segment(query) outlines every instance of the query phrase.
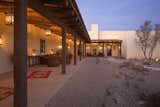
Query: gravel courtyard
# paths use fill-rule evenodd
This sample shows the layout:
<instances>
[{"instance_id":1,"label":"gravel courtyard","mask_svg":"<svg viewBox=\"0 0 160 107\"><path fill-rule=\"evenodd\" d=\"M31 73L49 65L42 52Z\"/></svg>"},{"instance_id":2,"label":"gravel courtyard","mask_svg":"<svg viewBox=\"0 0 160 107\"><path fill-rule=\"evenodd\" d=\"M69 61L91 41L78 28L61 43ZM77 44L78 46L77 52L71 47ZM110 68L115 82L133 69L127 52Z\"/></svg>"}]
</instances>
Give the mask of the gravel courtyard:
<instances>
[{"instance_id":1,"label":"gravel courtyard","mask_svg":"<svg viewBox=\"0 0 160 107\"><path fill-rule=\"evenodd\" d=\"M98 59L98 62L96 58L89 58L81 64L80 65L79 69L55 95L54 95L46 106L47 107L133 107L131 106L111 106L112 101L107 104L111 104L110 106L106 106L107 100L106 102L106 97L107 89L109 89L113 86L117 86L125 81L120 77L116 77L116 73L119 69L118 66L120 62L121 64L121 60L110 60L103 58ZM160 72L156 72L154 73L150 73L146 80L140 79L139 83L140 87L145 87L146 85L146 88L150 87L150 90L153 91L152 89L160 90L160 86L156 85L159 83L157 81L160 75ZM138 102L132 102L134 103L138 103L143 104L143 100ZM113 90L117 91L118 89L113 88ZM118 103L120 102L114 101L114 103ZM129 95L133 95L134 93L133 94L129 94ZM119 89L122 90L124 89L120 86L123 89ZM130 91L133 89L129 90ZM132 106L135 107L137 106Z\"/></svg>"}]
</instances>

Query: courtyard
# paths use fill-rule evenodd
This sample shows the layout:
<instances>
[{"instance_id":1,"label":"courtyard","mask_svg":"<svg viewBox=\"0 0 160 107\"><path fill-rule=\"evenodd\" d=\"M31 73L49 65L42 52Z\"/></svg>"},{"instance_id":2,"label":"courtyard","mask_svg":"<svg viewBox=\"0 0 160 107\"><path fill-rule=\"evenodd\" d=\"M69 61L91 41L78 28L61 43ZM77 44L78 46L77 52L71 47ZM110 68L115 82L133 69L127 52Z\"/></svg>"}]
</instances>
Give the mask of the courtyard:
<instances>
[{"instance_id":1,"label":"courtyard","mask_svg":"<svg viewBox=\"0 0 160 107\"><path fill-rule=\"evenodd\" d=\"M160 87L159 83L160 71L160 24L159 20L160 14L155 13L159 8L159 1L145 0L133 0L135 1L127 0L122 1L106 0L98 0L100 1L92 0L0 0L0 83L0 107L160 107Z\"/></svg>"},{"instance_id":2,"label":"courtyard","mask_svg":"<svg viewBox=\"0 0 160 107\"><path fill-rule=\"evenodd\" d=\"M67 67L67 74L63 76L60 72L60 67L53 68L43 67L39 67L30 68L29 75L33 71L38 69L44 71L52 71L51 75L47 78L34 78L28 79L28 91L29 107L108 107L107 103L111 107L118 107L122 106L129 107L146 107L146 104L148 104L147 100L142 99L142 94L146 94L146 96L153 95L151 94L159 93L160 89L159 82L160 71L140 71L132 69L125 68L120 68L125 61L125 59L107 58L101 58L91 57L83 60L79 62L77 66L69 65ZM10 73L5 79L0 79L0 87L8 87L13 88L13 78ZM7 107L12 107L13 99L13 95L11 95L6 98L0 101L0 106ZM127 73L129 73L127 78L122 76L127 76ZM117 93L120 91L121 94Z\"/></svg>"}]
</instances>

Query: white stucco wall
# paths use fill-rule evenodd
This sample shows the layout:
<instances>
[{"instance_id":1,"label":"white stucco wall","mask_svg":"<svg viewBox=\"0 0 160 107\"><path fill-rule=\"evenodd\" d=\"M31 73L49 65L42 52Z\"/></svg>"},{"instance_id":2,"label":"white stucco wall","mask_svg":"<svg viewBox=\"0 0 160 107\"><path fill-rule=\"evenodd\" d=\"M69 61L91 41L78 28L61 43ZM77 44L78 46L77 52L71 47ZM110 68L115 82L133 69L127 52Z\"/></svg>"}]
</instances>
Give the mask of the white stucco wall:
<instances>
[{"instance_id":1,"label":"white stucco wall","mask_svg":"<svg viewBox=\"0 0 160 107\"><path fill-rule=\"evenodd\" d=\"M51 49L56 49L60 42L61 41L57 41L55 36L58 36L56 35L46 36L45 34L45 30L39 28L34 26L35 25L29 24L28 25L28 32L27 30L28 34L28 55L31 55L32 51L32 49L36 49L36 54L39 55L40 55L40 39L41 39L45 40L46 50L45 49L46 53L43 54L48 54Z\"/></svg>"},{"instance_id":2,"label":"white stucco wall","mask_svg":"<svg viewBox=\"0 0 160 107\"><path fill-rule=\"evenodd\" d=\"M93 24L91 27L91 31L89 31L89 35L92 35L90 36L91 38L92 39L99 39L98 35L99 37L99 32L98 25L97 24Z\"/></svg>"},{"instance_id":3,"label":"white stucco wall","mask_svg":"<svg viewBox=\"0 0 160 107\"><path fill-rule=\"evenodd\" d=\"M13 29L14 31L13 26L6 26L4 20L5 20L4 18L4 14L1 14L0 12L0 34L2 37L3 45L0 46L0 73L12 71L13 65L12 61L11 60L11 55L13 55Z\"/></svg>"},{"instance_id":4,"label":"white stucco wall","mask_svg":"<svg viewBox=\"0 0 160 107\"><path fill-rule=\"evenodd\" d=\"M136 36L137 38L136 33L136 31L99 31L99 29L97 34L99 35L95 35L95 33L92 33L95 31L88 31L90 36L91 40L98 39L99 36L99 39L105 40L110 39L122 40L122 56L127 58L129 59L133 58L142 59L143 57L143 55L140 49L135 42ZM156 58L156 57L160 57L160 45L159 43L154 52L154 53L153 57ZM92 25L92 27L97 26L99 25ZM97 30L96 31L97 33Z\"/></svg>"},{"instance_id":5,"label":"white stucco wall","mask_svg":"<svg viewBox=\"0 0 160 107\"><path fill-rule=\"evenodd\" d=\"M0 46L0 74L3 73L13 71L13 62L11 60L11 56L13 56L13 42L14 44L13 36L14 38L13 29L13 25L6 25L4 20L5 16L3 13L0 13L0 35L2 36L3 44L4 45ZM48 54L51 48L52 49L57 50L58 45L60 45L61 41L60 36L54 34L48 37L45 34L45 30L39 28L33 25L29 24L28 23L27 27L28 32L27 30L28 41L27 39L28 47L28 55L31 55L32 53L32 49L36 49L36 54L39 55L40 53L40 39L42 39L46 41L46 53L43 54ZM58 38L60 39L57 39Z\"/></svg>"}]
</instances>

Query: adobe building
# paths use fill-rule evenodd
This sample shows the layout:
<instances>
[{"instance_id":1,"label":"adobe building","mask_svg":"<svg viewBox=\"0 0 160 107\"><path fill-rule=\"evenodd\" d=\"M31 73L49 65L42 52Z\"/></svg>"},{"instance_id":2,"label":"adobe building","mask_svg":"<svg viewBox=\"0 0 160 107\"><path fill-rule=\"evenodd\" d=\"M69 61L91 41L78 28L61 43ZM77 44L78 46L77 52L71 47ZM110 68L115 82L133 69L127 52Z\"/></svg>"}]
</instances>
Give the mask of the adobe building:
<instances>
[{"instance_id":1,"label":"adobe building","mask_svg":"<svg viewBox=\"0 0 160 107\"><path fill-rule=\"evenodd\" d=\"M143 54L140 49L138 45L137 45L135 41L137 36L136 35L136 31L100 31L98 28L98 24L93 24L90 31L88 31L91 39L91 42L87 44L86 45L86 53L88 56L92 56L96 55L103 56L122 57L129 59L141 59L143 58ZM160 57L160 45L158 45L155 50L153 57L155 58Z\"/></svg>"},{"instance_id":2,"label":"adobe building","mask_svg":"<svg viewBox=\"0 0 160 107\"><path fill-rule=\"evenodd\" d=\"M84 44L85 42L90 40L88 33L85 26L82 18L75 1L71 2L63 0L59 1L43 1L35 0L33 3L32 0L31 0L31 4L29 0L26 9L27 19L26 24L27 22L27 28L21 28L27 30L27 43L25 44L27 48L26 52L27 58L27 66L30 67L36 65L42 64L46 64L46 61L42 61L42 57L55 55L56 56L60 56L62 60L63 59L64 59L62 55L63 47L65 47L66 50L66 55L65 56L69 55L73 58L71 58L72 62L76 64L76 60L81 59L82 53L84 56ZM15 41L17 41L17 45L21 45L20 41L22 40L15 40L14 27L15 29L14 23L15 25L14 14L14 0L9 1L5 0L2 1L0 1L0 61L0 74L2 74L8 72L12 72L13 70L14 63L13 62L13 58L16 53L14 50ZM82 52L81 56L77 54L80 49ZM65 35L64 42L64 46L62 46L63 44L63 35ZM16 32L20 32L22 30L18 28ZM54 62L56 58L53 58ZM81 49L77 48L81 47ZM20 13L20 11L17 12ZM65 32L62 31L65 30ZM53 6L58 6L56 7ZM80 58L77 57L79 56Z\"/></svg>"}]
</instances>

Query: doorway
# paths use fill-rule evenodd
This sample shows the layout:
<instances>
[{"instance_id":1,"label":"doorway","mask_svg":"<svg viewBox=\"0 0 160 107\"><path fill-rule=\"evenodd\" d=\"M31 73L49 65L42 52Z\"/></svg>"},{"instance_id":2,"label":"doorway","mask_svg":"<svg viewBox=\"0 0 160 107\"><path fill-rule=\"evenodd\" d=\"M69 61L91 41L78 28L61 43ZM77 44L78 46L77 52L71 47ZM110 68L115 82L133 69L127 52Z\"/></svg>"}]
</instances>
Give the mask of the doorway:
<instances>
[{"instance_id":1,"label":"doorway","mask_svg":"<svg viewBox=\"0 0 160 107\"><path fill-rule=\"evenodd\" d=\"M112 56L112 47L113 46L109 45L107 47L107 56Z\"/></svg>"}]
</instances>

